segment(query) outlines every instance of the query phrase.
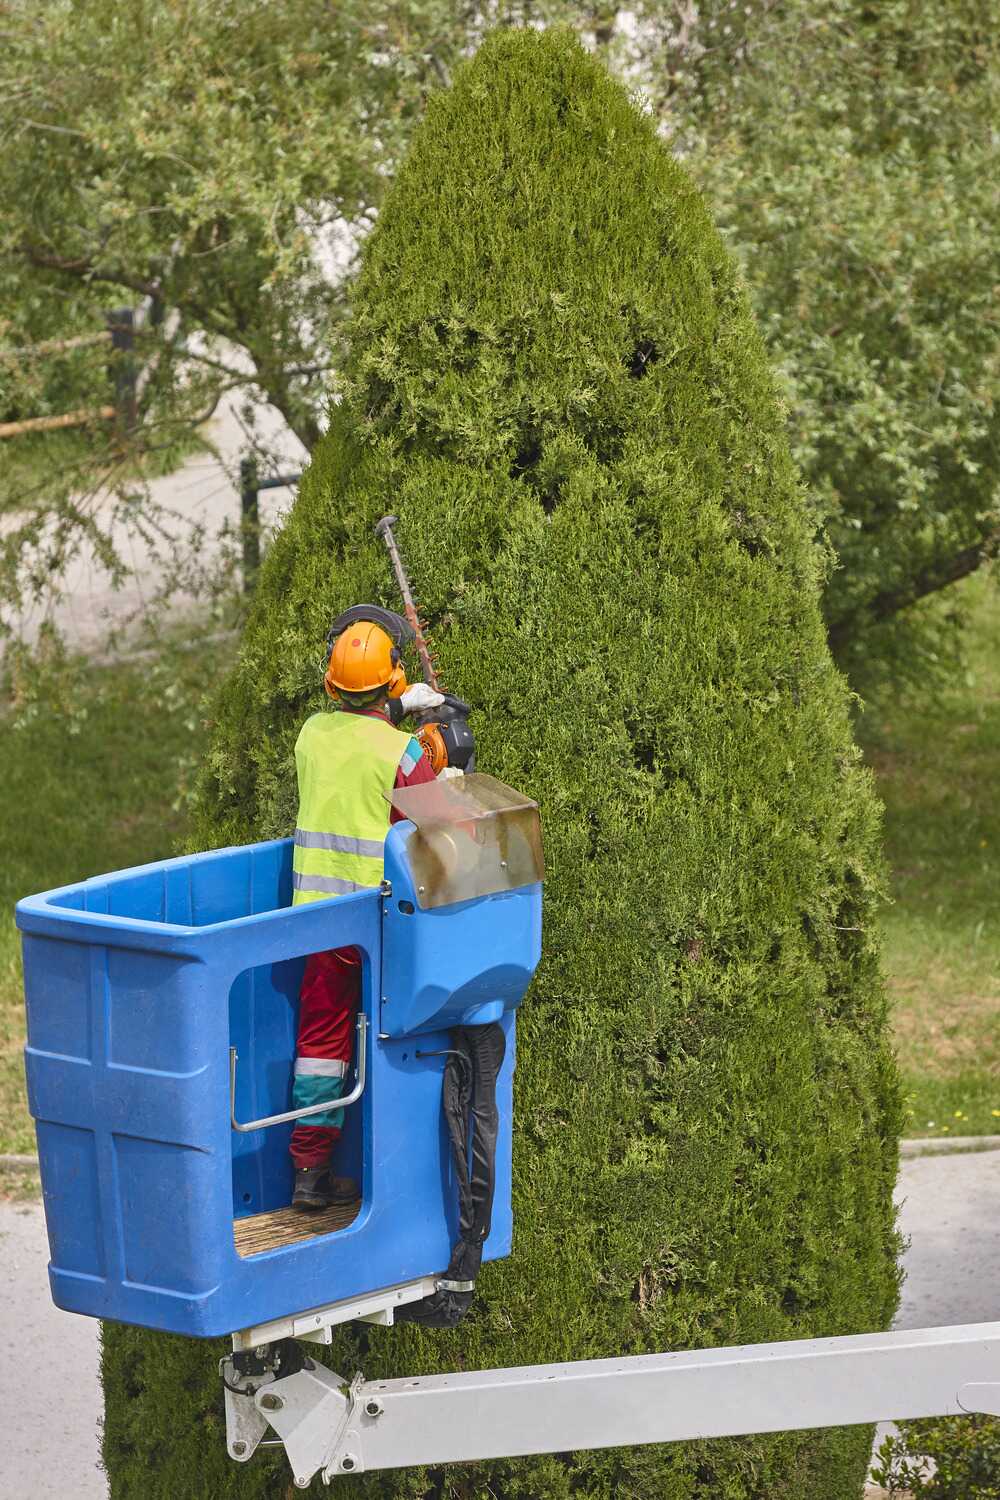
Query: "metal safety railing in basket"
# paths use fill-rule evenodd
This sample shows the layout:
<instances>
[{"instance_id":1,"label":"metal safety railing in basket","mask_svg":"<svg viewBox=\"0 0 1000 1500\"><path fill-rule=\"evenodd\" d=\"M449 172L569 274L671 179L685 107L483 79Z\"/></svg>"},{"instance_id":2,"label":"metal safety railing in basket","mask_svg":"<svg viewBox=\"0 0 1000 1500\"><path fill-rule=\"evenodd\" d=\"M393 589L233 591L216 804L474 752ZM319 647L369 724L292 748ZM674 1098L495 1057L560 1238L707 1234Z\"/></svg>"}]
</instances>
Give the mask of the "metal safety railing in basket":
<instances>
[{"instance_id":1,"label":"metal safety railing in basket","mask_svg":"<svg viewBox=\"0 0 1000 1500\"><path fill-rule=\"evenodd\" d=\"M356 1042L355 1085L350 1093L332 1101L328 1101L248 1122L239 1122L236 1117L236 1077L238 1057L236 1048L230 1046L230 1117L232 1128L242 1134L302 1119L306 1117L347 1107L359 1101L364 1093L366 1083L367 1017L363 1011L358 1014L356 1025Z\"/></svg>"}]
</instances>

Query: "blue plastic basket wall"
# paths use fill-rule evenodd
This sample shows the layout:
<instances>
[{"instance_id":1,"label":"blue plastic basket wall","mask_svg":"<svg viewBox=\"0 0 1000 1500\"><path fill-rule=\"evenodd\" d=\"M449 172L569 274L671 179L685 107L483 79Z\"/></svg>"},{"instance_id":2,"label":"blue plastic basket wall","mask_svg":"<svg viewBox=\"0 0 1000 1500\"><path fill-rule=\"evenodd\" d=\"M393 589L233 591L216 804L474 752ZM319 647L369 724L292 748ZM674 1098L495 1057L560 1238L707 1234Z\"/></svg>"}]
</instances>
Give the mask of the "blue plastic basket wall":
<instances>
[{"instance_id":1,"label":"blue plastic basket wall","mask_svg":"<svg viewBox=\"0 0 1000 1500\"><path fill-rule=\"evenodd\" d=\"M169 860L28 898L16 910L23 936L28 1032L26 1063L30 1109L36 1121L54 1301L67 1310L193 1335L214 1336L443 1270L456 1232L457 1202L440 1103L443 1059L415 1055L448 1046L447 1026L460 1021L502 1019L509 1045L497 1092L501 1121L494 1216L485 1259L508 1255L511 1241L511 1146L514 1013L541 954L541 886L425 911L417 910L405 852L411 824L392 829L385 850L391 897L372 891L291 908L291 840L283 840ZM339 1231L245 1257L236 1250L234 1220L289 1203L292 1176L286 1125L239 1136L229 1123L229 1047L239 1050L237 1119L258 1119L290 1108L298 989L306 954L351 943L363 950L363 1005L369 1020L368 1087L349 1111L336 1167L362 1182L362 1208L353 1223Z\"/></svg>"}]
</instances>

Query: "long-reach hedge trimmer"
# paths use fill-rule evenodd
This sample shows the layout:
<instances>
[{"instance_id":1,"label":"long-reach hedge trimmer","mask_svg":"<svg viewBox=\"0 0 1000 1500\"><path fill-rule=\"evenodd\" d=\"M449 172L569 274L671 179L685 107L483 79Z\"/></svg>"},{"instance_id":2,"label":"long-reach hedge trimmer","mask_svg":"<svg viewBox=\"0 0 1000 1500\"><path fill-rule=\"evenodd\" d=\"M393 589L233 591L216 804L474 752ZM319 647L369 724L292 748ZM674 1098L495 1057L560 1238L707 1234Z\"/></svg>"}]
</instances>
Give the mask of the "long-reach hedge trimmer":
<instances>
[{"instance_id":1,"label":"long-reach hedge trimmer","mask_svg":"<svg viewBox=\"0 0 1000 1500\"><path fill-rule=\"evenodd\" d=\"M475 742L468 720L470 705L446 692L440 681L440 670L433 651L426 622L420 617L393 529L399 522L395 515L386 515L378 522L374 531L385 543L404 606L404 615L413 632L414 643L422 665L425 680L435 691L444 693L444 704L416 717L418 728L417 737L436 775L446 767L472 772L475 768Z\"/></svg>"}]
</instances>

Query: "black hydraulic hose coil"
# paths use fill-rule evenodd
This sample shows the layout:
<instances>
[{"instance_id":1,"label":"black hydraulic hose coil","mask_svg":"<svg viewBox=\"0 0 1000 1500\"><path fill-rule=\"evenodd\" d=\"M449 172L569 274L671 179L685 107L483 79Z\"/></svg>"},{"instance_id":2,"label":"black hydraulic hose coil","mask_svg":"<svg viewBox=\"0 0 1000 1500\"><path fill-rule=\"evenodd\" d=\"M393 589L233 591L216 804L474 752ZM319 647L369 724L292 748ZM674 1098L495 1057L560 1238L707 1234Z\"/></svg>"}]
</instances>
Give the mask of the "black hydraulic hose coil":
<instances>
[{"instance_id":1,"label":"black hydraulic hose coil","mask_svg":"<svg viewBox=\"0 0 1000 1500\"><path fill-rule=\"evenodd\" d=\"M505 1055L505 1035L500 1024L454 1027L443 1075L442 1106L449 1137L459 1193L459 1236L438 1290L420 1301L397 1309L395 1319L412 1321L431 1327L454 1327L472 1304L473 1290L448 1287L447 1283L474 1283L480 1267L484 1243L490 1231L496 1179L496 1152L499 1118L496 1100L496 1083Z\"/></svg>"}]
</instances>

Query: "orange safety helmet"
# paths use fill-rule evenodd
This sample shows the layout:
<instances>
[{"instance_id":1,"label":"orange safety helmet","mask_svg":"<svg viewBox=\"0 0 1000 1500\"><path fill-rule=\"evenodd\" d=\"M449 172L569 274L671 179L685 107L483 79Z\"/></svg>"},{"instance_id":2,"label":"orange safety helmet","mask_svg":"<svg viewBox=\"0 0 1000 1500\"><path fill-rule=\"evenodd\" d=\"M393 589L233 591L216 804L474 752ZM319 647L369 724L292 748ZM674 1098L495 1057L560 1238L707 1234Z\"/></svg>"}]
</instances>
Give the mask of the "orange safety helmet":
<instances>
[{"instance_id":1,"label":"orange safety helmet","mask_svg":"<svg viewBox=\"0 0 1000 1500\"><path fill-rule=\"evenodd\" d=\"M390 697L399 697L408 685L401 663L401 653L387 632L374 622L360 619L348 625L334 640L323 684L329 696L336 698L340 693L367 694L384 688Z\"/></svg>"}]
</instances>

